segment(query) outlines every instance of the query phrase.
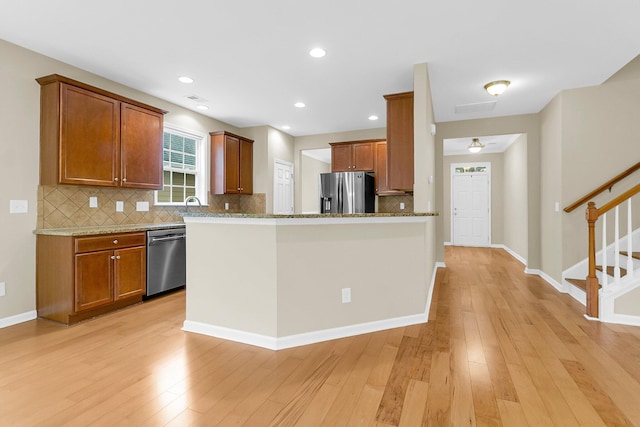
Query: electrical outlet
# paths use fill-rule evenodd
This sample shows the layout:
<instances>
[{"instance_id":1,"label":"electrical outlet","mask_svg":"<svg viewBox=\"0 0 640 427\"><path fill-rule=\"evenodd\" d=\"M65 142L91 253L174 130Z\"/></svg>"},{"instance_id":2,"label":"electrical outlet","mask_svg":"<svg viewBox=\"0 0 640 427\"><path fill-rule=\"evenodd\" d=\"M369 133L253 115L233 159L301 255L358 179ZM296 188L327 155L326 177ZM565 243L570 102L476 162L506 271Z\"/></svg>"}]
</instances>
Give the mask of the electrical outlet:
<instances>
[{"instance_id":1,"label":"electrical outlet","mask_svg":"<svg viewBox=\"0 0 640 427\"><path fill-rule=\"evenodd\" d=\"M405 208L405 204L406 203L402 202L400 204L400 210L404 210Z\"/></svg>"},{"instance_id":2,"label":"electrical outlet","mask_svg":"<svg viewBox=\"0 0 640 427\"><path fill-rule=\"evenodd\" d=\"M351 288L342 288L342 303L350 303L351 301Z\"/></svg>"},{"instance_id":3,"label":"electrical outlet","mask_svg":"<svg viewBox=\"0 0 640 427\"><path fill-rule=\"evenodd\" d=\"M28 201L26 200L10 200L10 213L27 213L28 211Z\"/></svg>"},{"instance_id":4,"label":"electrical outlet","mask_svg":"<svg viewBox=\"0 0 640 427\"><path fill-rule=\"evenodd\" d=\"M5 282L0 282L0 297L2 297L6 295L6 286Z\"/></svg>"},{"instance_id":5,"label":"electrical outlet","mask_svg":"<svg viewBox=\"0 0 640 427\"><path fill-rule=\"evenodd\" d=\"M116 212L123 212L124 210L124 202L122 201L116 201Z\"/></svg>"},{"instance_id":6,"label":"electrical outlet","mask_svg":"<svg viewBox=\"0 0 640 427\"><path fill-rule=\"evenodd\" d=\"M149 211L149 202L145 201L140 201L136 202L136 211Z\"/></svg>"},{"instance_id":7,"label":"electrical outlet","mask_svg":"<svg viewBox=\"0 0 640 427\"><path fill-rule=\"evenodd\" d=\"M559 212L560 210L560 206L559 202L555 202L555 212Z\"/></svg>"},{"instance_id":8,"label":"electrical outlet","mask_svg":"<svg viewBox=\"0 0 640 427\"><path fill-rule=\"evenodd\" d=\"M224 207L225 210L229 210L229 203L227 202L225 202Z\"/></svg>"},{"instance_id":9,"label":"electrical outlet","mask_svg":"<svg viewBox=\"0 0 640 427\"><path fill-rule=\"evenodd\" d=\"M98 199L96 196L92 196L90 197L89 198L89 207L92 208L98 208Z\"/></svg>"}]
</instances>

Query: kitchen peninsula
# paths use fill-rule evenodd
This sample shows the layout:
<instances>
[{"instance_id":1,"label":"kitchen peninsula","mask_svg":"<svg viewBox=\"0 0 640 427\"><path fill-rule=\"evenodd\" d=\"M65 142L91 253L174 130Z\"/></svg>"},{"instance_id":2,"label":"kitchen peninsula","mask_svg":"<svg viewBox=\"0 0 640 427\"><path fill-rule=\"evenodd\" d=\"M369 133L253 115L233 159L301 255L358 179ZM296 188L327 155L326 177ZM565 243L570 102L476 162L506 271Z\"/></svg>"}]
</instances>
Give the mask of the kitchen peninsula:
<instances>
[{"instance_id":1,"label":"kitchen peninsula","mask_svg":"<svg viewBox=\"0 0 640 427\"><path fill-rule=\"evenodd\" d=\"M280 349L358 334L426 322L435 272L432 239L436 213L325 215L259 215L186 213L184 217L187 233L187 292L185 330L237 341L272 349Z\"/></svg>"}]
</instances>

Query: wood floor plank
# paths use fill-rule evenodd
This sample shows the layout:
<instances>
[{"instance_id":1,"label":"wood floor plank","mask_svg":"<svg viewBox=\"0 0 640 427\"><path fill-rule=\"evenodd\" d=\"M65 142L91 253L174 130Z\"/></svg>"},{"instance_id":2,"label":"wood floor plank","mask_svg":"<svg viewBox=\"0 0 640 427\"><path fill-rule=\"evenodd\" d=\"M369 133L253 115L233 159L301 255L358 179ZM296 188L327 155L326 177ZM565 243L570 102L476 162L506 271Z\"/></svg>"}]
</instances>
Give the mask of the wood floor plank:
<instances>
[{"instance_id":1,"label":"wood floor plank","mask_svg":"<svg viewBox=\"0 0 640 427\"><path fill-rule=\"evenodd\" d=\"M184 290L68 327L37 319L0 330L0 426L68 425L123 426L196 425L248 426L287 425L309 426L366 425L385 427L402 425L567 426L640 425L640 328L586 321L583 306L567 295L561 294L539 277L524 274L522 265L502 249L445 247L446 268L438 268L428 323L420 324L279 351L269 350L181 331L185 307Z\"/></svg>"}]
</instances>

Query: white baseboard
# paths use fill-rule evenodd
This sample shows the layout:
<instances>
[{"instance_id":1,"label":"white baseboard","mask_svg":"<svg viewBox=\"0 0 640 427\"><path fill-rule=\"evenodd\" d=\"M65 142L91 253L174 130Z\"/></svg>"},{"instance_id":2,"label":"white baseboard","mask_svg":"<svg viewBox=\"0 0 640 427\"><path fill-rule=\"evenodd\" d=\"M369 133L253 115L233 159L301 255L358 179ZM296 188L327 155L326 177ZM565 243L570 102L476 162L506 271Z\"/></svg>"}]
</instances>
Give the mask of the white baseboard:
<instances>
[{"instance_id":1,"label":"white baseboard","mask_svg":"<svg viewBox=\"0 0 640 427\"><path fill-rule=\"evenodd\" d=\"M420 314L376 321L353 325L281 337L268 336L197 322L185 320L182 330L256 346L272 350L279 350L363 334L401 327L424 323L428 320L428 316L423 313Z\"/></svg>"},{"instance_id":2,"label":"white baseboard","mask_svg":"<svg viewBox=\"0 0 640 427\"><path fill-rule=\"evenodd\" d=\"M446 246L452 246L452 243L450 242L444 242L443 245Z\"/></svg>"},{"instance_id":3,"label":"white baseboard","mask_svg":"<svg viewBox=\"0 0 640 427\"><path fill-rule=\"evenodd\" d=\"M492 244L491 247L494 248L498 248L503 249L522 264L525 266L527 265L527 260L523 257L505 245L501 244Z\"/></svg>"},{"instance_id":4,"label":"white baseboard","mask_svg":"<svg viewBox=\"0 0 640 427\"><path fill-rule=\"evenodd\" d=\"M34 310L16 315L3 318L0 318L0 329L28 321L33 320L37 318L37 311Z\"/></svg>"},{"instance_id":5,"label":"white baseboard","mask_svg":"<svg viewBox=\"0 0 640 427\"><path fill-rule=\"evenodd\" d=\"M640 316L636 316L621 314L614 313L606 317L603 316L599 319L593 319L595 320L599 320L605 323L611 323L628 325L633 326L640 326Z\"/></svg>"}]
</instances>

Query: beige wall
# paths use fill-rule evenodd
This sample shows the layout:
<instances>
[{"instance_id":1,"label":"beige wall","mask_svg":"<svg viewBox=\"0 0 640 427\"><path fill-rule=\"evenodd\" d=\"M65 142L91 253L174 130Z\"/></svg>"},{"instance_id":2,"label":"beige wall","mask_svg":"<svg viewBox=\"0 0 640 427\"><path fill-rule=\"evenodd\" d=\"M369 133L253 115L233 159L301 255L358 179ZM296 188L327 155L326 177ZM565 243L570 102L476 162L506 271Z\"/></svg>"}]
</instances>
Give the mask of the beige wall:
<instances>
[{"instance_id":1,"label":"beige wall","mask_svg":"<svg viewBox=\"0 0 640 427\"><path fill-rule=\"evenodd\" d=\"M427 64L415 64L414 69L414 189L413 200L415 212L430 212L435 205L435 182L429 183L429 177L435 177L435 158L434 137L431 133L431 125L435 123Z\"/></svg>"},{"instance_id":2,"label":"beige wall","mask_svg":"<svg viewBox=\"0 0 640 427\"><path fill-rule=\"evenodd\" d=\"M0 146L0 156L4 161L0 173L0 231L6 244L0 248L0 282L6 282L6 296L0 298L0 320L35 310L35 237L32 232L36 228L37 216L37 191L39 179L39 135L40 87L34 79L45 75L57 73L140 101L170 111L165 117L167 122L204 133L220 130L243 134L241 130L146 94L137 91L71 66L0 40L0 56L2 63L0 67L0 128L3 132L4 139ZM8 214L10 199L23 199L29 202L29 212L25 214Z\"/></svg>"},{"instance_id":3,"label":"beige wall","mask_svg":"<svg viewBox=\"0 0 640 427\"><path fill-rule=\"evenodd\" d=\"M444 190L443 179L445 174L443 156L443 140L451 138L472 137L522 133L527 135L526 153L527 163L527 215L528 219L527 228L527 263L529 268L536 269L540 268L540 158L539 154L540 140L539 116L535 114L529 114L486 119L470 120L438 123L435 145L436 157L436 179L441 179L441 184L435 186L436 194L436 210L442 210L446 208L444 204ZM436 227L436 261L444 261L444 218L439 217Z\"/></svg>"},{"instance_id":4,"label":"beige wall","mask_svg":"<svg viewBox=\"0 0 640 427\"><path fill-rule=\"evenodd\" d=\"M503 177L504 173L503 157L503 153L487 154L444 156L443 161L443 175L441 180L443 187L443 201L440 213L442 217L444 242L452 243L451 228L451 164L458 163L491 163L491 244L504 244L503 231L503 220L504 208L503 195L504 181Z\"/></svg>"},{"instance_id":5,"label":"beige wall","mask_svg":"<svg viewBox=\"0 0 640 427\"><path fill-rule=\"evenodd\" d=\"M294 152L294 138L287 134L276 129L269 127L268 130L268 140L269 154L267 166L268 166L268 188L266 193L267 195L267 212L273 213L274 197L274 164L276 160L281 160L289 163L294 164L294 175L295 175ZM295 178L294 180L294 205L295 203Z\"/></svg>"},{"instance_id":6,"label":"beige wall","mask_svg":"<svg viewBox=\"0 0 640 427\"><path fill-rule=\"evenodd\" d=\"M504 164L503 185L504 212L502 225L503 231L503 244L526 260L528 256L528 241L527 226L528 220L527 201L527 137L525 133L510 145L503 155Z\"/></svg>"},{"instance_id":7,"label":"beige wall","mask_svg":"<svg viewBox=\"0 0 640 427\"><path fill-rule=\"evenodd\" d=\"M294 138L294 164L295 182L301 182L301 150L311 149L330 148L329 142L337 142L373 139L382 139L386 138L386 128L372 129L314 135L298 137ZM294 197L295 207L295 212L298 213L302 212L302 201L301 186L296 184Z\"/></svg>"},{"instance_id":8,"label":"beige wall","mask_svg":"<svg viewBox=\"0 0 640 427\"><path fill-rule=\"evenodd\" d=\"M301 170L300 191L302 200L301 201L301 213L319 213L319 196L318 192L319 178L319 174L332 172L330 163L326 163L315 159L308 156L302 155L300 166Z\"/></svg>"}]
</instances>

